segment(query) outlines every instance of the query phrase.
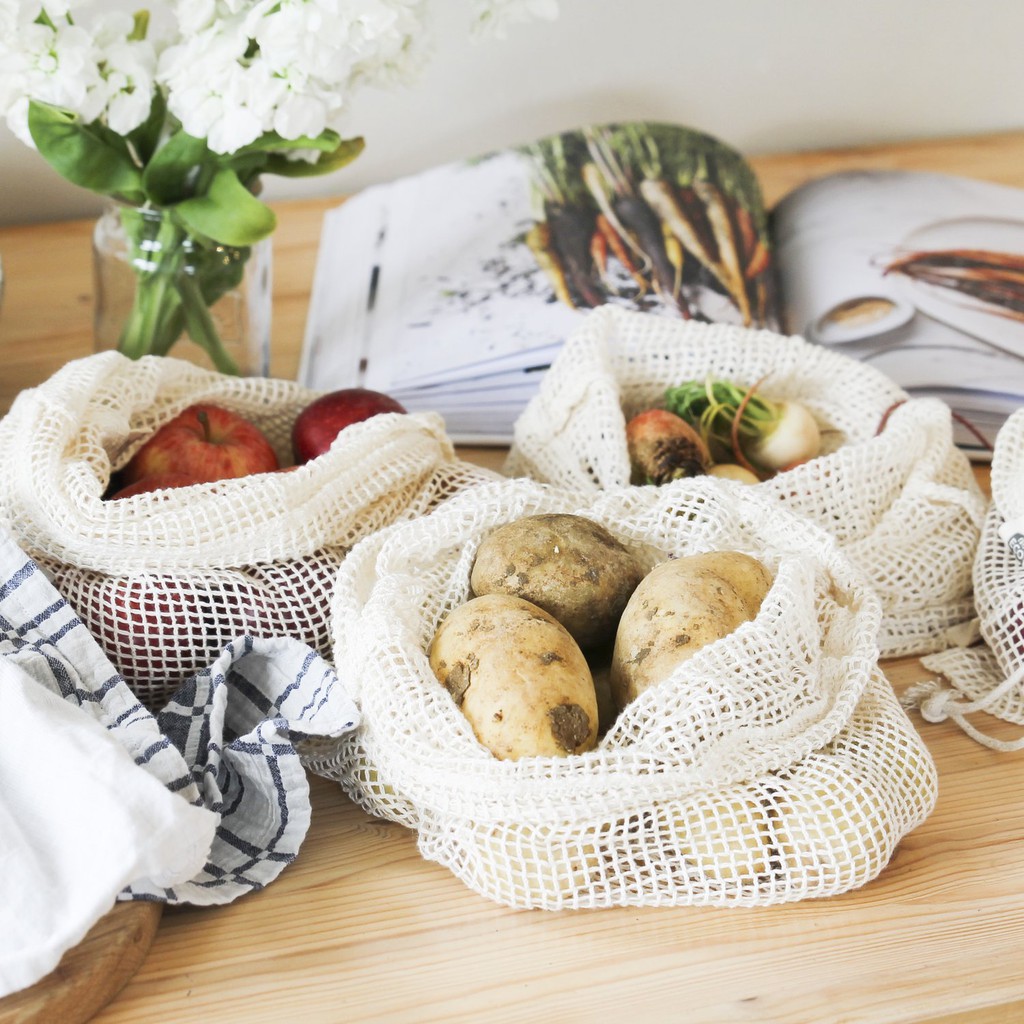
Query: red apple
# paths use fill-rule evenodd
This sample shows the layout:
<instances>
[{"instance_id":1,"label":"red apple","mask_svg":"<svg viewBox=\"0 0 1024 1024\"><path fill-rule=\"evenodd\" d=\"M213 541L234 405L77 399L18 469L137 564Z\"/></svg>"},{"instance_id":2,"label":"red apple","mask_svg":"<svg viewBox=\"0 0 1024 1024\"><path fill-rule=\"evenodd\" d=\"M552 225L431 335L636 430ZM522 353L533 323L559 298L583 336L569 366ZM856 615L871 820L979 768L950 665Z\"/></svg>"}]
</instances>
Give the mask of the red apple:
<instances>
[{"instance_id":1,"label":"red apple","mask_svg":"<svg viewBox=\"0 0 1024 1024\"><path fill-rule=\"evenodd\" d=\"M158 490L188 486L196 482L194 478L185 473L175 472L170 472L162 475L145 476L134 482L122 487L109 496L108 500L118 500Z\"/></svg>"},{"instance_id":2,"label":"red apple","mask_svg":"<svg viewBox=\"0 0 1024 1024\"><path fill-rule=\"evenodd\" d=\"M272 636L281 632L275 620L272 604L273 595L258 581L244 578L239 574L232 574L226 579L210 586L203 600L204 625L206 644L215 655L229 643L244 635L263 636Z\"/></svg>"},{"instance_id":3,"label":"red apple","mask_svg":"<svg viewBox=\"0 0 1024 1024\"><path fill-rule=\"evenodd\" d=\"M127 485L148 477L163 477L169 474L183 474L192 483L205 482L273 471L279 467L276 455L265 435L252 423L238 414L217 406L203 403L189 407L172 420L157 429L122 470L122 483Z\"/></svg>"},{"instance_id":4,"label":"red apple","mask_svg":"<svg viewBox=\"0 0 1024 1024\"><path fill-rule=\"evenodd\" d=\"M248 574L264 593L273 597L270 614L277 633L291 636L320 651L328 651L331 642L330 610L335 576L344 557L341 549L322 549L306 557L277 561L252 567Z\"/></svg>"},{"instance_id":5,"label":"red apple","mask_svg":"<svg viewBox=\"0 0 1024 1024\"><path fill-rule=\"evenodd\" d=\"M315 400L300 413L293 426L292 436L293 452L297 463L305 463L329 450L339 433L348 426L383 413L405 413L406 409L394 399L385 394L365 388L347 388L328 393Z\"/></svg>"},{"instance_id":6,"label":"red apple","mask_svg":"<svg viewBox=\"0 0 1024 1024\"><path fill-rule=\"evenodd\" d=\"M169 576L143 575L126 577L104 577L93 586L86 600L82 600L79 614L115 666L151 710L160 710L175 690L191 676L208 667L228 643L244 635L271 636L279 634L264 586L236 578L212 582Z\"/></svg>"},{"instance_id":7,"label":"red apple","mask_svg":"<svg viewBox=\"0 0 1024 1024\"><path fill-rule=\"evenodd\" d=\"M171 577L141 575L128 577L104 577L99 580L76 609L119 672L124 676L142 702L152 710L159 710L170 695L189 677L207 666L212 658L205 635L203 599L188 582Z\"/></svg>"}]
</instances>

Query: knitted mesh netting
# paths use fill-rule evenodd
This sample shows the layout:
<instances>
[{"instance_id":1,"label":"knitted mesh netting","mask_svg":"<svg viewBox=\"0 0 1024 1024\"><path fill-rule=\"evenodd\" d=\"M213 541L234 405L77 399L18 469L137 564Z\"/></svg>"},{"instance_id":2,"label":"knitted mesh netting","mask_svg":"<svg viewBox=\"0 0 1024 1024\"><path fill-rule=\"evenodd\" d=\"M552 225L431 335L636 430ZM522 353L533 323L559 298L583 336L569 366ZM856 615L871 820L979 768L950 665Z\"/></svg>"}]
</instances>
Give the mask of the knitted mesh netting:
<instances>
[{"instance_id":1,"label":"knitted mesh netting","mask_svg":"<svg viewBox=\"0 0 1024 1024\"><path fill-rule=\"evenodd\" d=\"M474 890L506 905L547 908L669 904L769 904L838 893L869 881L884 867L901 837L929 815L937 793L934 764L878 668L879 599L829 535L788 511L758 488L741 489L707 477L656 487L605 492L565 490L523 479L481 484L451 499L427 517L392 525L356 545L339 571L331 613L340 677L360 708L362 726L337 747L307 750L309 767L339 784L368 811L416 829L422 855L446 866ZM610 719L596 749L580 755L499 760L484 747L428 665L430 641L447 613L468 599L472 563L481 540L502 523L539 512L574 512L604 525L650 567L667 558L712 549L742 550L763 560L775 579L757 617L701 651Z\"/></svg>"},{"instance_id":2,"label":"knitted mesh netting","mask_svg":"<svg viewBox=\"0 0 1024 1024\"><path fill-rule=\"evenodd\" d=\"M996 437L991 468L991 501L988 508L973 569L974 592L978 618L975 635L964 639L983 642L951 648L921 659L925 667L945 678L914 686L903 698L909 706L918 706L926 720L936 722L949 717L980 743L1001 751L1024 749L1024 738L1003 741L991 735L969 717L984 712L1015 725L1024 725L1024 410L1018 410L1004 424Z\"/></svg>"},{"instance_id":3,"label":"knitted mesh netting","mask_svg":"<svg viewBox=\"0 0 1024 1024\"><path fill-rule=\"evenodd\" d=\"M919 654L944 649L974 615L970 576L986 505L966 456L954 446L950 410L936 399L912 399L874 368L799 338L727 325L677 321L607 306L592 312L566 343L515 426L514 441L504 472L560 485L595 490L627 486L631 477L624 425L634 413L662 404L666 388L709 375L758 388L766 397L797 400L808 407L823 429L823 455L752 487L828 530L869 578L882 600L883 616L880 644L883 656Z\"/></svg>"},{"instance_id":4,"label":"knitted mesh netting","mask_svg":"<svg viewBox=\"0 0 1024 1024\"><path fill-rule=\"evenodd\" d=\"M290 430L298 411L320 394L284 380L227 377L175 359L150 357L134 362L112 351L72 362L40 386L22 393L0 425L0 516L21 546L53 576L55 583L144 703L157 710L185 679L208 665L229 642L244 634L294 636L326 654L330 645L328 610L333 577L349 548L359 539L400 518L419 516L462 488L498 475L456 459L440 419L433 415L381 415L349 427L328 453L292 471L257 475L151 493L116 501L103 500L109 480L155 429L195 402L206 401L238 412L264 430L283 465L291 463Z\"/></svg>"}]
</instances>

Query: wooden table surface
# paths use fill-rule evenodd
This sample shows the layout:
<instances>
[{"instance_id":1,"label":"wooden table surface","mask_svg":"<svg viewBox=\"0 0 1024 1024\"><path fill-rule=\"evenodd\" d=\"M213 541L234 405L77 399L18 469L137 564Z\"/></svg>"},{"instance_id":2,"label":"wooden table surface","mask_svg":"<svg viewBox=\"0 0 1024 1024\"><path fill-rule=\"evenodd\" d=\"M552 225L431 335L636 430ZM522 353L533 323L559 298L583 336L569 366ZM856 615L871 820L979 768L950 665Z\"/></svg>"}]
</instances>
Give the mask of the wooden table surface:
<instances>
[{"instance_id":1,"label":"wooden table surface","mask_svg":"<svg viewBox=\"0 0 1024 1024\"><path fill-rule=\"evenodd\" d=\"M621 1018L646 1022L917 1022L993 1024L1024 1019L1024 754L998 754L978 745L949 723L929 725L914 717L940 769L940 801L928 821L903 841L883 875L862 889L839 897L771 909L651 908L551 913L505 909L474 894L441 867L420 859L411 831L370 817L348 801L333 783L312 779L312 826L297 862L266 890L219 909L167 909L145 962L117 998L94 1018L99 1024L146 1024L380 1021L441 1022L588 1021ZM90 223L74 222L0 230L7 285L0 317L0 412L22 388L39 383L68 359L90 353ZM769 203L811 176L848 167L895 167L941 170L1024 187L1024 133L855 150L753 157ZM329 203L317 200L280 204L275 246L274 375L296 373L322 213ZM915 659L904 659L884 666L897 691L925 675ZM470 450L468 456L497 466L501 452ZM985 723L1005 739L1019 731L1003 723Z\"/></svg>"}]
</instances>

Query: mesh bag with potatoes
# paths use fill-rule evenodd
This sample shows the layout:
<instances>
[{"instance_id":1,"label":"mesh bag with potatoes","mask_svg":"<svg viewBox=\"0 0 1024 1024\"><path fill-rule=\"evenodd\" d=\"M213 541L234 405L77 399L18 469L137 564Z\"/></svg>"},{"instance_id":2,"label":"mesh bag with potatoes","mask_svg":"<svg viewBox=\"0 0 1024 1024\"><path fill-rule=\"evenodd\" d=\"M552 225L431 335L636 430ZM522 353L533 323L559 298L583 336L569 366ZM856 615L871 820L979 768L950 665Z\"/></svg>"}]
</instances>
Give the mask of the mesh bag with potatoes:
<instances>
[{"instance_id":1,"label":"mesh bag with potatoes","mask_svg":"<svg viewBox=\"0 0 1024 1024\"><path fill-rule=\"evenodd\" d=\"M831 538L751 488L738 492L722 481L704 477L652 488L583 493L522 479L483 484L452 499L428 517L391 526L356 545L339 572L331 614L340 674L361 712L359 731L307 760L312 770L336 781L367 811L416 829L422 855L447 867L472 889L505 905L548 909L663 904L772 904L839 893L868 882L884 868L901 837L927 817L937 796L934 764L878 668L879 600ZM628 549L644 573L665 561L703 552L738 551L759 560L772 581L755 617L700 649L629 703L605 715L597 745L578 754L509 757L492 754L430 664L435 631L471 599L470 578L478 550L497 529L526 517L567 513L597 523ZM521 690L526 653L547 664L565 653L516 650L491 684ZM481 659L469 652L470 688L481 685ZM512 714L515 697L508 694L493 716ZM597 693L605 662L591 654Z\"/></svg>"},{"instance_id":2,"label":"mesh bag with potatoes","mask_svg":"<svg viewBox=\"0 0 1024 1024\"><path fill-rule=\"evenodd\" d=\"M663 403L666 388L712 376L758 389L770 398L798 401L809 409L822 428L822 455L751 487L827 529L869 578L883 602L880 646L884 656L921 654L949 647L974 615L970 574L986 505L965 455L954 446L950 410L936 399L911 399L888 378L872 367L801 339L727 325L677 321L607 306L591 312L568 340L516 424L506 474L591 490L621 488L631 481L625 428L630 416Z\"/></svg>"},{"instance_id":3,"label":"mesh bag with potatoes","mask_svg":"<svg viewBox=\"0 0 1024 1024\"><path fill-rule=\"evenodd\" d=\"M234 411L262 428L283 466L291 462L290 430L298 412L321 394L284 380L228 377L176 359L150 357L134 362L112 351L70 363L39 387L21 393L0 425L0 514L21 546L42 565L144 703L158 709L183 681L208 665L226 644L244 634L292 636L325 653L329 648L329 600L333 578L348 549L362 537L400 518L422 514L465 486L497 476L456 459L440 419L433 415L380 415L346 428L328 452L297 468L148 493L114 501L103 498L111 478L155 430L193 403L204 402Z\"/></svg>"},{"instance_id":4,"label":"mesh bag with potatoes","mask_svg":"<svg viewBox=\"0 0 1024 1024\"><path fill-rule=\"evenodd\" d=\"M1016 411L1004 424L996 438L991 467L991 498L985 520L973 569L974 593L977 612L976 635L965 638L969 643L930 655L921 661L937 678L911 688L904 696L906 704L918 706L924 718L934 722L949 718L982 744L1002 751L1024 749L1024 737L1011 740L997 738L985 723L984 714L1018 725L1024 725L1024 410Z\"/></svg>"}]
</instances>

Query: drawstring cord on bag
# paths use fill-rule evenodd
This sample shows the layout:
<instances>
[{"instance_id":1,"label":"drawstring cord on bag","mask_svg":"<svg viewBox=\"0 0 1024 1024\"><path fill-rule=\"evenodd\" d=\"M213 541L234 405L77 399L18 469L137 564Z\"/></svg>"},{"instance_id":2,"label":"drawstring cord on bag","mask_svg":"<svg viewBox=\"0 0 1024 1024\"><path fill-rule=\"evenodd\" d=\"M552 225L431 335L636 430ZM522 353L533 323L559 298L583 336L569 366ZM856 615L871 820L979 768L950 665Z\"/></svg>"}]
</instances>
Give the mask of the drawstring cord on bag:
<instances>
[{"instance_id":1,"label":"drawstring cord on bag","mask_svg":"<svg viewBox=\"0 0 1024 1024\"><path fill-rule=\"evenodd\" d=\"M912 685L902 694L901 703L908 708L917 707L922 717L928 722L939 723L948 718L953 721L968 735L984 746L1000 752L1011 752L1024 749L1024 735L1015 741L1003 741L984 733L969 721L967 716L977 712L986 712L1005 695L1024 683L1024 666L1022 666L981 699L973 701L956 700L956 689L944 687L940 681L935 679Z\"/></svg>"}]
</instances>

